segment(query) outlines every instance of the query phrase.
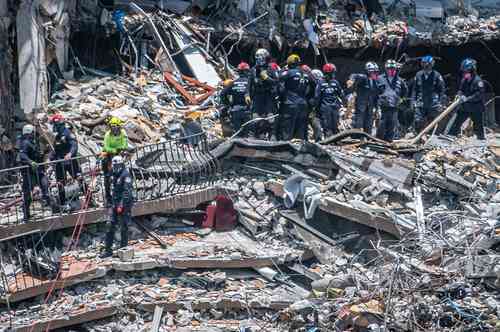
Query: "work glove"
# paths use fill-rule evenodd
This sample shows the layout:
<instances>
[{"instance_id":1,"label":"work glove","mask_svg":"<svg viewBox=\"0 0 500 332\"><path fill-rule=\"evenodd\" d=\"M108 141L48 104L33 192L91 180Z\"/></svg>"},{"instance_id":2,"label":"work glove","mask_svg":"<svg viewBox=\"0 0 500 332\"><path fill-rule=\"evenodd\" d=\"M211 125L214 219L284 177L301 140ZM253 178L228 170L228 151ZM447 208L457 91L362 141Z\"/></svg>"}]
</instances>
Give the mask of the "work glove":
<instances>
[{"instance_id":1,"label":"work glove","mask_svg":"<svg viewBox=\"0 0 500 332\"><path fill-rule=\"evenodd\" d=\"M266 80L270 77L269 76L266 70L264 70L260 72L260 78L265 81Z\"/></svg>"},{"instance_id":2,"label":"work glove","mask_svg":"<svg viewBox=\"0 0 500 332\"><path fill-rule=\"evenodd\" d=\"M69 153L64 156L64 160L66 160L66 161L71 159L71 154Z\"/></svg>"},{"instance_id":3,"label":"work glove","mask_svg":"<svg viewBox=\"0 0 500 332\"><path fill-rule=\"evenodd\" d=\"M249 105L251 104L251 100L250 96L245 96L245 102L248 106Z\"/></svg>"},{"instance_id":4,"label":"work glove","mask_svg":"<svg viewBox=\"0 0 500 332\"><path fill-rule=\"evenodd\" d=\"M103 151L99 154L99 158L104 159L107 157L108 153L104 151Z\"/></svg>"},{"instance_id":5,"label":"work glove","mask_svg":"<svg viewBox=\"0 0 500 332\"><path fill-rule=\"evenodd\" d=\"M124 210L122 205L119 205L115 210L117 214L121 215L122 214Z\"/></svg>"},{"instance_id":6,"label":"work glove","mask_svg":"<svg viewBox=\"0 0 500 332\"><path fill-rule=\"evenodd\" d=\"M349 89L353 87L354 83L354 81L350 79L346 82L347 89L348 87Z\"/></svg>"},{"instance_id":7,"label":"work glove","mask_svg":"<svg viewBox=\"0 0 500 332\"><path fill-rule=\"evenodd\" d=\"M468 101L468 97L464 96L465 95L460 95L460 102L462 103L466 103Z\"/></svg>"},{"instance_id":8,"label":"work glove","mask_svg":"<svg viewBox=\"0 0 500 332\"><path fill-rule=\"evenodd\" d=\"M37 169L38 164L36 162L32 161L31 164L32 169L35 170Z\"/></svg>"}]
</instances>

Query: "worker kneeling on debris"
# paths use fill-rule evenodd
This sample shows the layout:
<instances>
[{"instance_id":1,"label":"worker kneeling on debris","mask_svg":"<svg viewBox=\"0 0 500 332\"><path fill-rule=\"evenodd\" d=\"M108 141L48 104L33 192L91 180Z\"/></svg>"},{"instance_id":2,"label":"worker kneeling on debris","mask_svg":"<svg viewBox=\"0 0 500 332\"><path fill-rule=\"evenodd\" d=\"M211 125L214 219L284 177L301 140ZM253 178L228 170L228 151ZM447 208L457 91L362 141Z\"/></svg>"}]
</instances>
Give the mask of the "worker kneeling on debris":
<instances>
[{"instance_id":1,"label":"worker kneeling on debris","mask_svg":"<svg viewBox=\"0 0 500 332\"><path fill-rule=\"evenodd\" d=\"M235 81L227 80L224 85L224 88L221 92L220 96L222 101L229 108L228 110L232 128L235 134L239 131L246 122L250 121L251 117L250 108L251 100L249 94L249 78L250 68L248 64L242 61L237 67L239 76ZM243 130L237 136L246 136L247 130Z\"/></svg>"},{"instance_id":2,"label":"worker kneeling on debris","mask_svg":"<svg viewBox=\"0 0 500 332\"><path fill-rule=\"evenodd\" d=\"M112 200L110 187L112 174L111 163L113 157L128 149L128 140L127 135L123 127L123 121L118 118L114 117L107 121L110 129L105 133L103 151L101 154L101 165L104 175L104 181L105 197L107 206L110 206Z\"/></svg>"},{"instance_id":3,"label":"worker kneeling on debris","mask_svg":"<svg viewBox=\"0 0 500 332\"><path fill-rule=\"evenodd\" d=\"M119 156L115 156L112 160L113 188L112 198L113 200L112 209L112 216L108 231L106 236L105 250L100 257L104 258L112 256L112 250L117 224L120 224L121 230L121 234L120 249L128 245L128 225L131 221L131 212L134 202L132 182L132 177L125 165L123 157Z\"/></svg>"}]
</instances>

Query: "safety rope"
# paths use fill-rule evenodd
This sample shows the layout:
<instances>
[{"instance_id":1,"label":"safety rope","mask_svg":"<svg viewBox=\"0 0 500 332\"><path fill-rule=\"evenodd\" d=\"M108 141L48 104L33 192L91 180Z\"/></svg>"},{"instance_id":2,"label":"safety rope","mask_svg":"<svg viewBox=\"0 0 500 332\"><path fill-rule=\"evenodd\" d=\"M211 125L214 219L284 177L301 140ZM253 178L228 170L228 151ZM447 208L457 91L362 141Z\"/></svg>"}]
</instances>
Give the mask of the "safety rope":
<instances>
[{"instance_id":1,"label":"safety rope","mask_svg":"<svg viewBox=\"0 0 500 332\"><path fill-rule=\"evenodd\" d=\"M86 215L85 213L81 213L78 217L77 221L73 230L71 240L66 249L65 252L66 253L70 252L79 241ZM98 167L96 166L91 173L91 181L86 191L84 203L80 211L88 210L87 209L92 198L92 193L96 183L97 173ZM44 300L44 305L46 305L51 297L62 275L62 261L60 257L59 264L59 268L56 277L48 291L47 295ZM64 290L66 282L66 279L62 279L62 284L60 290L59 296L61 296ZM52 321L49 321L45 331L49 331ZM29 332L33 332L35 328L36 324L32 324Z\"/></svg>"}]
</instances>

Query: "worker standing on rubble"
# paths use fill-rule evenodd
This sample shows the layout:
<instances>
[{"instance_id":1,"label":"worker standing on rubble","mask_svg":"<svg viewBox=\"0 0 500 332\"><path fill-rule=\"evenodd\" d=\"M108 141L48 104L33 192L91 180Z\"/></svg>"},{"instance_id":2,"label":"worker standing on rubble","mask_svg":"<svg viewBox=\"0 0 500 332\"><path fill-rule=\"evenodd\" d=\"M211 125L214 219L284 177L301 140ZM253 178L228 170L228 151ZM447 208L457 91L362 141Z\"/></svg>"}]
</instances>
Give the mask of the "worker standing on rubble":
<instances>
[{"instance_id":1,"label":"worker standing on rubble","mask_svg":"<svg viewBox=\"0 0 500 332\"><path fill-rule=\"evenodd\" d=\"M131 213L134 201L133 193L132 178L130 173L125 166L123 157L119 156L114 156L112 160L113 188L113 206L112 217L106 237L105 244L105 251L101 254L101 258L104 258L112 256L112 250L117 224L120 224L121 234L120 248L126 247L128 244L128 225L131 221Z\"/></svg>"},{"instance_id":2,"label":"worker standing on rubble","mask_svg":"<svg viewBox=\"0 0 500 332\"><path fill-rule=\"evenodd\" d=\"M311 89L312 93L309 93L310 98L309 103L312 107L309 116L309 123L313 130L313 136L315 142L319 142L322 138L322 133L321 120L315 103L314 98L316 87L322 83L324 79L324 76L322 71L318 69L312 69L310 77L311 85Z\"/></svg>"},{"instance_id":3,"label":"worker standing on rubble","mask_svg":"<svg viewBox=\"0 0 500 332\"><path fill-rule=\"evenodd\" d=\"M335 79L336 68L334 64L330 63L326 63L323 67L323 73L325 78L321 83L316 86L315 95L315 102L318 108L321 121L321 126L325 137L328 137L338 133L339 111L342 106L344 98L344 93L340 83Z\"/></svg>"},{"instance_id":4,"label":"worker standing on rubble","mask_svg":"<svg viewBox=\"0 0 500 332\"><path fill-rule=\"evenodd\" d=\"M486 109L484 97L485 84L477 73L477 64L476 60L468 58L463 61L461 65L462 78L460 84L458 95L462 103L461 108L457 113L456 118L450 131L450 135L458 135L464 122L469 118L472 119L474 132L479 140L485 140L484 127L484 113Z\"/></svg>"},{"instance_id":5,"label":"worker standing on rubble","mask_svg":"<svg viewBox=\"0 0 500 332\"><path fill-rule=\"evenodd\" d=\"M80 183L80 186L83 191L83 182L80 165L76 159L71 159L76 157L78 152L78 145L77 140L66 125L64 118L61 114L55 114L49 118L55 137L53 146L54 150L50 152L49 157L51 161L59 160L55 166L55 173L58 186L59 200L60 207L63 207L66 203L66 198L65 189L67 182L67 173L69 173L73 179L77 179Z\"/></svg>"},{"instance_id":6,"label":"worker standing on rubble","mask_svg":"<svg viewBox=\"0 0 500 332\"><path fill-rule=\"evenodd\" d=\"M445 83L440 73L433 69L434 63L434 58L429 55L422 57L421 62L422 70L416 74L412 96L412 105L415 112L415 128L417 132L421 131L438 116L442 107L442 103L445 92ZM442 130L438 127L438 135Z\"/></svg>"},{"instance_id":7,"label":"worker standing on rubble","mask_svg":"<svg viewBox=\"0 0 500 332\"><path fill-rule=\"evenodd\" d=\"M19 151L17 159L18 163L23 166L27 166L21 169L22 177L23 205L23 217L25 222L28 222L30 215L30 207L32 200L32 191L37 184L41 190L43 204L50 206L50 199L48 191L48 181L46 175L44 166L39 164L43 162L43 155L41 152L40 147L36 139L34 126L27 124L22 128L22 136L19 142Z\"/></svg>"},{"instance_id":8,"label":"worker standing on rubble","mask_svg":"<svg viewBox=\"0 0 500 332\"><path fill-rule=\"evenodd\" d=\"M230 117L232 128L235 133L239 131L243 125L251 119L250 107L251 103L251 99L249 93L249 80L250 68L247 62L241 62L237 68L239 77L233 81L226 82L225 86L220 95L220 96L223 101L229 108L228 112ZM243 130L238 136L246 136L247 130Z\"/></svg>"},{"instance_id":9,"label":"worker standing on rubble","mask_svg":"<svg viewBox=\"0 0 500 332\"><path fill-rule=\"evenodd\" d=\"M255 58L255 65L250 72L249 85L249 95L252 101L252 114L254 118L265 118L276 113L277 107L277 98L278 74L279 68L277 64L271 61L269 52L265 49L261 48L256 51ZM269 122L263 121L259 121L255 126L254 136L257 138L267 138L272 135L271 130L272 126Z\"/></svg>"},{"instance_id":10,"label":"worker standing on rubble","mask_svg":"<svg viewBox=\"0 0 500 332\"><path fill-rule=\"evenodd\" d=\"M372 134L373 126L373 118L375 110L378 105L378 98L382 90L382 88L379 82L379 68L377 64L373 62L368 62L365 66L366 74L352 74L346 84L348 89L353 89L356 94L355 107L353 118L353 128L363 129L367 134Z\"/></svg>"},{"instance_id":11,"label":"worker standing on rubble","mask_svg":"<svg viewBox=\"0 0 500 332\"><path fill-rule=\"evenodd\" d=\"M101 168L104 174L104 183L106 206L110 206L112 201L111 190L112 162L112 158L118 155L122 152L128 150L128 138L123 126L123 121L116 117L112 117L108 122L109 130L105 133L103 150L101 154Z\"/></svg>"},{"instance_id":12,"label":"worker standing on rubble","mask_svg":"<svg viewBox=\"0 0 500 332\"><path fill-rule=\"evenodd\" d=\"M303 140L307 140L308 115L307 110L307 96L310 86L309 78L299 67L301 60L298 55L292 54L287 59L287 69L281 73L279 81L279 90L281 102L279 128L279 139L284 140L289 140L295 137Z\"/></svg>"},{"instance_id":13,"label":"worker standing on rubble","mask_svg":"<svg viewBox=\"0 0 500 332\"><path fill-rule=\"evenodd\" d=\"M385 67L385 73L380 78L380 83L383 90L379 97L379 104L381 111L381 118L379 126L377 129L376 137L391 143L394 138L397 124L397 117L398 109L402 101L402 99L407 93L406 83L398 76L398 63L394 60L386 60Z\"/></svg>"}]
</instances>

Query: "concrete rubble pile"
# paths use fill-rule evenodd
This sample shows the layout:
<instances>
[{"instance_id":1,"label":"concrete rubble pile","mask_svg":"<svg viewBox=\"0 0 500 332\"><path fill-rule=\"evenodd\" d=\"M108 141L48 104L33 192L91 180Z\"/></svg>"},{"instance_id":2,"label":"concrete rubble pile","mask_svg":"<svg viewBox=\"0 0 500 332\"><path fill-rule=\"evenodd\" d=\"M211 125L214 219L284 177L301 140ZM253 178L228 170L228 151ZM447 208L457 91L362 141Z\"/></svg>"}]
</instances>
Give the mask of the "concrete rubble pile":
<instances>
[{"instance_id":1,"label":"concrete rubble pile","mask_svg":"<svg viewBox=\"0 0 500 332\"><path fill-rule=\"evenodd\" d=\"M149 331L152 326L158 326L157 331L181 330L208 331L346 331L422 331L435 329L445 331L488 331L498 328L500 273L498 269L500 195L498 171L500 154L500 137L490 135L486 143L467 138L433 137L422 146L408 145L401 141L389 145L355 130L332 137L321 144L302 142L272 142L244 139L228 140L217 145L209 154L220 163L221 173L215 184L232 200L238 214L238 225L231 230L221 231L198 223L190 217L176 212L139 218L139 222L155 233L154 237L147 236L137 225L131 225L129 245L110 259L99 259L98 254L103 245L103 225L90 226L82 235L78 248L62 255L62 277L66 284L60 294L44 302L51 279L41 279L28 289L10 279L10 310L3 311L0 319L3 325L27 332L32 325L41 330L83 325L89 331L128 330ZM62 243L71 243L68 232Z\"/></svg>"},{"instance_id":2,"label":"concrete rubble pile","mask_svg":"<svg viewBox=\"0 0 500 332\"><path fill-rule=\"evenodd\" d=\"M267 40L281 48L286 44L291 47L307 48L311 43L314 47L336 49L353 49L366 47L385 48L399 48L403 46L460 45L467 42L495 40L500 37L498 25L499 17L492 7L482 6L481 2L475 3L473 7L463 8L453 2L428 1L424 2L390 1L370 1L377 4L374 11L363 9L353 1L322 1L318 2L304 1L289 1L282 3L275 1L229 1L222 5L212 5L205 9L210 14L198 16L193 26L203 27L202 32L208 27L215 28L215 33L229 41L253 44Z\"/></svg>"},{"instance_id":3,"label":"concrete rubble pile","mask_svg":"<svg viewBox=\"0 0 500 332\"><path fill-rule=\"evenodd\" d=\"M90 77L65 83L65 88L53 96L48 115L55 113L63 114L72 124L82 149L81 155L93 155L98 153L107 129L106 120L111 117L117 117L124 121L124 127L126 131L132 148L142 145L146 142L153 143L163 140L173 134L168 128L176 129L183 123L188 115L200 121L211 137L219 137L221 129L215 121L214 114L215 108L211 106L185 105L178 94L172 92L164 82L162 75L155 71L141 73L136 80L110 76L104 77ZM40 124L47 123L46 118L47 114L40 114ZM50 128L45 127L49 133Z\"/></svg>"}]
</instances>

